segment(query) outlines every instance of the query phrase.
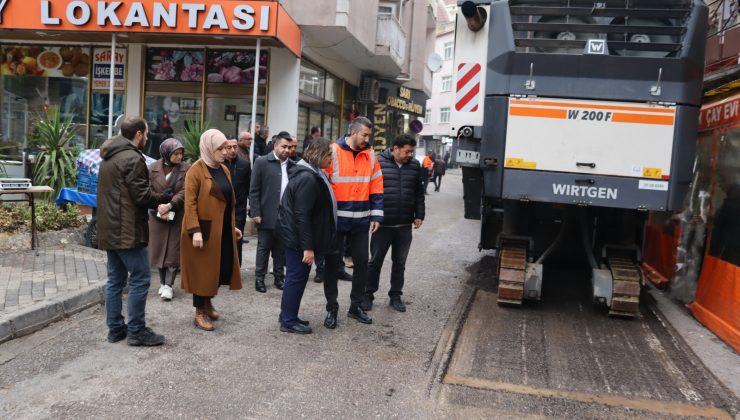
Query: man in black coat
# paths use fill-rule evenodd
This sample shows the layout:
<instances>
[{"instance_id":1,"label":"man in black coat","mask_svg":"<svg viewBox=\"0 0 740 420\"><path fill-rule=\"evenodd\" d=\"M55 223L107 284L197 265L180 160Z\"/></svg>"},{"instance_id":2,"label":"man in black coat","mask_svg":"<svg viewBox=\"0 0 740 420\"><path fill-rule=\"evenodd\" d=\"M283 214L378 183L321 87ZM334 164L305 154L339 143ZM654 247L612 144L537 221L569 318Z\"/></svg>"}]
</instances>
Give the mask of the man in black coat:
<instances>
[{"instance_id":1,"label":"man in black coat","mask_svg":"<svg viewBox=\"0 0 740 420\"><path fill-rule=\"evenodd\" d=\"M249 161L238 155L238 145L237 140L228 140L226 148L226 155L223 163L229 169L236 198L235 219L236 227L243 232L246 224L247 206L249 195L251 172L251 166ZM242 248L244 240L243 237L237 242L237 250L240 267L242 263Z\"/></svg>"},{"instance_id":2,"label":"man in black coat","mask_svg":"<svg viewBox=\"0 0 740 420\"><path fill-rule=\"evenodd\" d=\"M368 268L368 277L365 294L361 306L366 312L372 309L374 294L379 288L379 279L382 265L388 250L392 247L391 287L388 293L391 307L400 312L405 312L406 308L401 298L404 281L405 264L412 240L412 226L417 229L421 227L425 216L425 200L421 166L418 160L413 158L417 142L412 136L405 134L396 138L391 148L382 152L378 157L383 176L384 188L384 218L377 232L372 235L370 244L371 256Z\"/></svg>"},{"instance_id":3,"label":"man in black coat","mask_svg":"<svg viewBox=\"0 0 740 420\"><path fill-rule=\"evenodd\" d=\"M250 214L258 229L258 241L256 254L255 289L262 293L266 292L264 280L266 273L270 254L272 254L274 283L278 289L282 289L284 282L284 270L285 258L284 249L279 236L276 231L278 210L282 194L287 186L288 182L287 168L291 162L289 158L292 145L290 133L281 132L276 139L276 143L272 152L255 160L251 178L249 198Z\"/></svg>"},{"instance_id":4,"label":"man in black coat","mask_svg":"<svg viewBox=\"0 0 740 420\"><path fill-rule=\"evenodd\" d=\"M262 156L268 155L272 149L268 147L267 140L269 136L269 127L265 125L260 125L255 127L256 136L254 136L254 160Z\"/></svg>"}]
</instances>

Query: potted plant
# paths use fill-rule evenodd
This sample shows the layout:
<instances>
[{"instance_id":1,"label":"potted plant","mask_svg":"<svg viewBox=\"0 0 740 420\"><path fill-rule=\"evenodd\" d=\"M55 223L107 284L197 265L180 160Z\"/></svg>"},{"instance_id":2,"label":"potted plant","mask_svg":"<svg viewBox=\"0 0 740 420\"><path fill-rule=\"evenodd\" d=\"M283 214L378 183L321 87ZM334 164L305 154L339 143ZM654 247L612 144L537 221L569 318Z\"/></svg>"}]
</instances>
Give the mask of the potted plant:
<instances>
[{"instance_id":1,"label":"potted plant","mask_svg":"<svg viewBox=\"0 0 740 420\"><path fill-rule=\"evenodd\" d=\"M184 145L184 157L187 162L192 164L193 163L200 158L200 153L199 144L201 135L211 127L208 121L206 121L201 125L200 121L193 120L185 120L185 129L183 137Z\"/></svg>"},{"instance_id":2,"label":"potted plant","mask_svg":"<svg viewBox=\"0 0 740 420\"><path fill-rule=\"evenodd\" d=\"M32 123L32 131L31 140L33 144L39 148L34 167L33 174L34 185L50 186L56 192L67 186L74 185L76 177L76 170L75 159L78 152L77 148L73 146L73 141L76 137L74 125L71 118L62 119L59 110L55 108L49 108ZM53 200L55 194L46 194L46 200Z\"/></svg>"}]
</instances>

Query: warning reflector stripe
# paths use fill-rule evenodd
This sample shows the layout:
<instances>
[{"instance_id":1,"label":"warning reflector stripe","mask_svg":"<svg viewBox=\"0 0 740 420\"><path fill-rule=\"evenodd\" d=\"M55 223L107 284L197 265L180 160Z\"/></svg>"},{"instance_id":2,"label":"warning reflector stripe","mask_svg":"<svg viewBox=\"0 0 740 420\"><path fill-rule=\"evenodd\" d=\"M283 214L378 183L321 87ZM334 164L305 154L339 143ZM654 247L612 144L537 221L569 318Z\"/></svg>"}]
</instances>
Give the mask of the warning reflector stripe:
<instances>
[{"instance_id":1,"label":"warning reflector stripe","mask_svg":"<svg viewBox=\"0 0 740 420\"><path fill-rule=\"evenodd\" d=\"M612 122L623 123L635 123L640 124L663 125L673 125L675 120L673 116L666 116L652 115L623 113L615 113L612 118Z\"/></svg>"},{"instance_id":2,"label":"warning reflector stripe","mask_svg":"<svg viewBox=\"0 0 740 420\"><path fill-rule=\"evenodd\" d=\"M515 116L537 117L546 118L566 119L567 115L567 110L563 109L535 108L523 107L511 107L508 115Z\"/></svg>"},{"instance_id":3,"label":"warning reflector stripe","mask_svg":"<svg viewBox=\"0 0 740 420\"><path fill-rule=\"evenodd\" d=\"M481 65L477 63L462 63L458 65L456 89L455 110L463 112L474 112L478 110L479 102L480 85L481 75Z\"/></svg>"},{"instance_id":4,"label":"warning reflector stripe","mask_svg":"<svg viewBox=\"0 0 740 420\"><path fill-rule=\"evenodd\" d=\"M629 111L668 114L675 115L675 109L670 109L650 107L636 107L613 105L588 104L565 102L539 101L517 100L513 99L509 101L512 105L535 106L561 107L568 108L590 109L601 110L606 110Z\"/></svg>"}]
</instances>

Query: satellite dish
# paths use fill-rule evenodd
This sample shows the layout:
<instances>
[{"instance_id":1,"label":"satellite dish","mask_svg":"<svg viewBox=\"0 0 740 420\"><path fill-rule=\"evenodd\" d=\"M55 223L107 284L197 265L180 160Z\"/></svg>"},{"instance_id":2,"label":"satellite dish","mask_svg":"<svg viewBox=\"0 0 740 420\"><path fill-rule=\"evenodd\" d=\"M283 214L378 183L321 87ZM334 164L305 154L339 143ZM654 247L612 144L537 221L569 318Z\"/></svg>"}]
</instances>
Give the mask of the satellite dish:
<instances>
[{"instance_id":1,"label":"satellite dish","mask_svg":"<svg viewBox=\"0 0 740 420\"><path fill-rule=\"evenodd\" d=\"M437 53L432 53L428 58L426 63L428 68L429 68L432 73L436 72L440 70L443 64L443 58Z\"/></svg>"}]
</instances>

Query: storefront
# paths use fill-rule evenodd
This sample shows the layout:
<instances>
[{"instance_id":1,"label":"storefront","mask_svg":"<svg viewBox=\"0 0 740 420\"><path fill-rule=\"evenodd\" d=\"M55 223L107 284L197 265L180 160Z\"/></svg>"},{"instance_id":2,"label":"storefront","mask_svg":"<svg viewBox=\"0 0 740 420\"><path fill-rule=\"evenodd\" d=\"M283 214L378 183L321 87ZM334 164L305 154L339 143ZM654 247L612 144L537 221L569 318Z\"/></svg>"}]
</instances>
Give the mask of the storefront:
<instances>
[{"instance_id":1,"label":"storefront","mask_svg":"<svg viewBox=\"0 0 740 420\"><path fill-rule=\"evenodd\" d=\"M297 89L300 64L301 37L299 28L279 3L263 1L215 1L211 0L162 2L151 0L112 3L70 0L33 2L7 0L0 3L0 117L0 154L11 160L20 160L22 152L30 147L33 123L46 108L58 109L62 118L71 120L76 126L75 144L80 147L96 147L107 138L111 90L113 120L122 114L144 116L149 123L150 132L147 153L157 158L159 143L167 137L182 137L187 126L197 121L220 129L229 137L251 124L252 116L282 130L295 131L297 118ZM113 85L111 89L111 59L113 63Z\"/></svg>"},{"instance_id":2,"label":"storefront","mask_svg":"<svg viewBox=\"0 0 740 420\"><path fill-rule=\"evenodd\" d=\"M424 115L427 97L423 92L407 88L395 83L387 81L379 81L379 102L369 106L368 112L374 124L373 137L373 147L378 151L383 150L390 146L398 135L409 133L416 135L420 134L424 125L419 121ZM424 145L420 144L418 149L423 149Z\"/></svg>"}]
</instances>

